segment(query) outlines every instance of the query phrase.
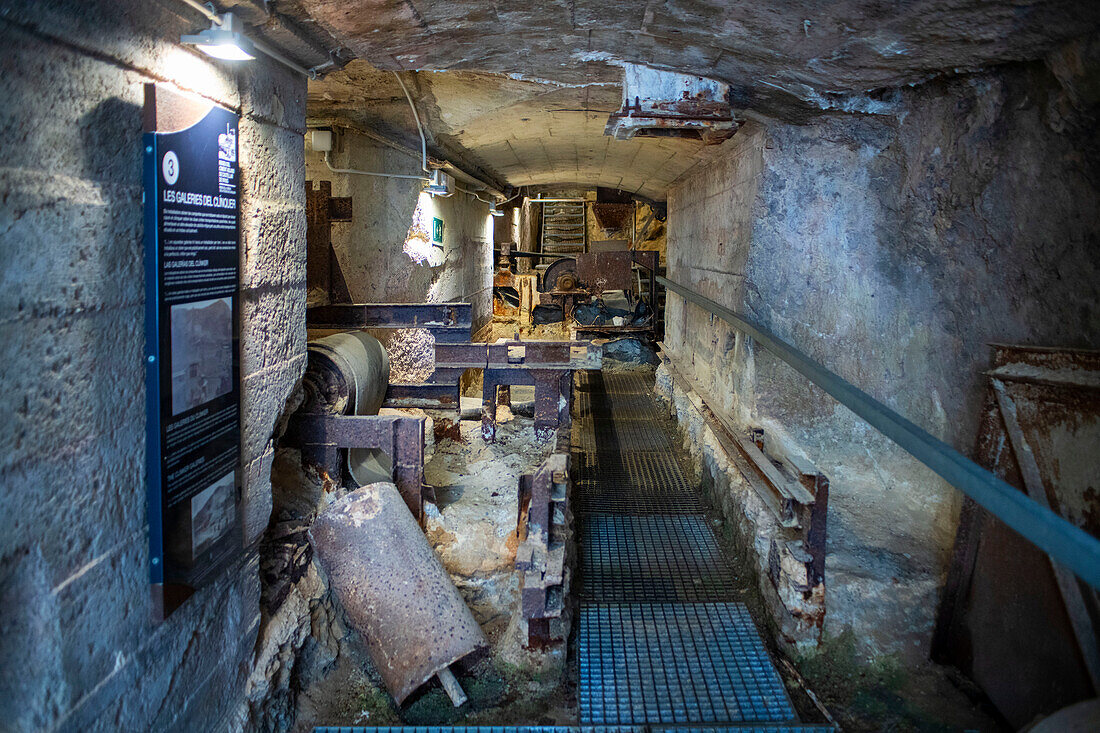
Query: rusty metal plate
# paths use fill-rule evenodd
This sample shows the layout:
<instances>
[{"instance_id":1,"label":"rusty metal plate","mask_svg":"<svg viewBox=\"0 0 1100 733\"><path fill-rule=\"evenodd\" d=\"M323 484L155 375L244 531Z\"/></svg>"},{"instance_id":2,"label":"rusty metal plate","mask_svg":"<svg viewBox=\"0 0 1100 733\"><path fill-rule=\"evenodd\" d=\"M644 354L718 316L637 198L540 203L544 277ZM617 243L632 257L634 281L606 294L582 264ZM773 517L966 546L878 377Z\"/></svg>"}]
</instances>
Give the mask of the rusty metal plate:
<instances>
[{"instance_id":1,"label":"rusty metal plate","mask_svg":"<svg viewBox=\"0 0 1100 733\"><path fill-rule=\"evenodd\" d=\"M631 290L633 286L632 272L633 254L630 250L616 252L586 253L576 255L578 277L588 291L596 295L606 290Z\"/></svg>"},{"instance_id":2,"label":"rusty metal plate","mask_svg":"<svg viewBox=\"0 0 1100 733\"><path fill-rule=\"evenodd\" d=\"M1095 619L1100 617L1097 594L1050 561L1049 557L968 499L964 506L950 572L941 605L932 651L936 660L954 663L973 677L1007 721L1016 728L1074 702L1095 696L1097 660ZM1095 485L1100 463L1100 353L1048 348L995 346L990 388L979 434L978 461L1082 529L1100 537L1100 496Z\"/></svg>"},{"instance_id":3,"label":"rusty metal plate","mask_svg":"<svg viewBox=\"0 0 1100 733\"><path fill-rule=\"evenodd\" d=\"M351 626L358 632L393 699L399 704L442 669L472 653L488 646L487 640L393 484L376 482L350 493L335 502L318 517L309 532L312 547Z\"/></svg>"}]
</instances>

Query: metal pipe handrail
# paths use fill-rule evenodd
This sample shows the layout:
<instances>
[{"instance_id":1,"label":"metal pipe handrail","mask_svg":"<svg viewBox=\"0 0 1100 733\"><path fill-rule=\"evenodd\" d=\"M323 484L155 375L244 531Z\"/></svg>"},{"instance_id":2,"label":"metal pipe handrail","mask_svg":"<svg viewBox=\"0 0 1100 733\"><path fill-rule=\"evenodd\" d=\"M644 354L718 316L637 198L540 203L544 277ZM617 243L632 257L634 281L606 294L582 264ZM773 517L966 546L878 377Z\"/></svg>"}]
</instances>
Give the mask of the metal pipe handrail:
<instances>
[{"instance_id":1,"label":"metal pipe handrail","mask_svg":"<svg viewBox=\"0 0 1100 733\"><path fill-rule=\"evenodd\" d=\"M716 315L745 333L882 433L915 458L972 499L1053 559L1073 572L1091 587L1100 589L1100 541L1046 507L1042 506L1005 481L966 457L783 340L746 317L700 295L665 277L656 275L657 282L698 306Z\"/></svg>"}]
</instances>

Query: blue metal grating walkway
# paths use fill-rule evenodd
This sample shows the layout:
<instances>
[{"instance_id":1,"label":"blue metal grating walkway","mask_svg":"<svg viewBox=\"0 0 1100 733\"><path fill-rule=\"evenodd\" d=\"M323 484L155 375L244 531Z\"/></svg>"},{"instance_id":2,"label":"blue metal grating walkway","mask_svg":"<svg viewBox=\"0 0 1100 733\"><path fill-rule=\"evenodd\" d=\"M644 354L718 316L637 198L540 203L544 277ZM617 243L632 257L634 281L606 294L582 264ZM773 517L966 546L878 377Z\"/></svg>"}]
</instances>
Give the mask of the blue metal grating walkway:
<instances>
[{"instance_id":1,"label":"blue metal grating walkway","mask_svg":"<svg viewBox=\"0 0 1100 733\"><path fill-rule=\"evenodd\" d=\"M734 580L693 487L689 485L672 450L673 437L661 421L650 379L636 372L609 374L588 372L579 385L575 465L581 479L575 483L580 549L580 602L577 637L580 726L609 726L624 730L634 726L671 730L679 724L768 731L801 729L791 701L745 606L737 602Z\"/></svg>"}]
</instances>

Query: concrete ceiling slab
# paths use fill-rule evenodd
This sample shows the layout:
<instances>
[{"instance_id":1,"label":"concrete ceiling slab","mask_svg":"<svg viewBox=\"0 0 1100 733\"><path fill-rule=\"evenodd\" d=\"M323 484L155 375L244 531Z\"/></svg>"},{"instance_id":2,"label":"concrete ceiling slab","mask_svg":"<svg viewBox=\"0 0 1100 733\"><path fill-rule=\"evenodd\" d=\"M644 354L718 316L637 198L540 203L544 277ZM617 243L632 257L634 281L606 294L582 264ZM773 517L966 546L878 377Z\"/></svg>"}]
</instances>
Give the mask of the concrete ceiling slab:
<instances>
[{"instance_id":1,"label":"concrete ceiling slab","mask_svg":"<svg viewBox=\"0 0 1100 733\"><path fill-rule=\"evenodd\" d=\"M360 60L310 86L310 115L378 127L408 138L411 120L401 89L385 70L449 71L415 74L418 103L438 149L461 158L490 177L514 185L584 181L625 188L651 198L663 199L667 186L709 153L699 143L667 138L607 142L602 133L608 114L620 106L621 63L631 62L719 79L729 84L734 108L766 116L795 119L825 110L881 111L888 106L875 91L920 82L938 74L1040 57L1063 42L1100 30L1100 2L1089 0L918 0L902 3L879 0L795 0L778 4L720 0L552 0L534 5L484 0L294 0L294 8L345 44Z\"/></svg>"}]
</instances>

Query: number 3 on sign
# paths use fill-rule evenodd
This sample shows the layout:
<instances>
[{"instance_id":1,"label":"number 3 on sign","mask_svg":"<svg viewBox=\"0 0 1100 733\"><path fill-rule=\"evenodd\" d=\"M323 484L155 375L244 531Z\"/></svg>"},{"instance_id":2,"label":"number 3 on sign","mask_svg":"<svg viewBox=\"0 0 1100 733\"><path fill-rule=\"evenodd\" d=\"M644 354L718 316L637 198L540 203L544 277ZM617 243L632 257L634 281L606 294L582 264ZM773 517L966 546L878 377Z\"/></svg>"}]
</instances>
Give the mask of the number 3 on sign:
<instances>
[{"instance_id":1,"label":"number 3 on sign","mask_svg":"<svg viewBox=\"0 0 1100 733\"><path fill-rule=\"evenodd\" d=\"M176 154L172 151L168 151L164 156L162 162L162 172L165 180L168 185L174 185L178 179L179 175L179 162Z\"/></svg>"}]
</instances>

